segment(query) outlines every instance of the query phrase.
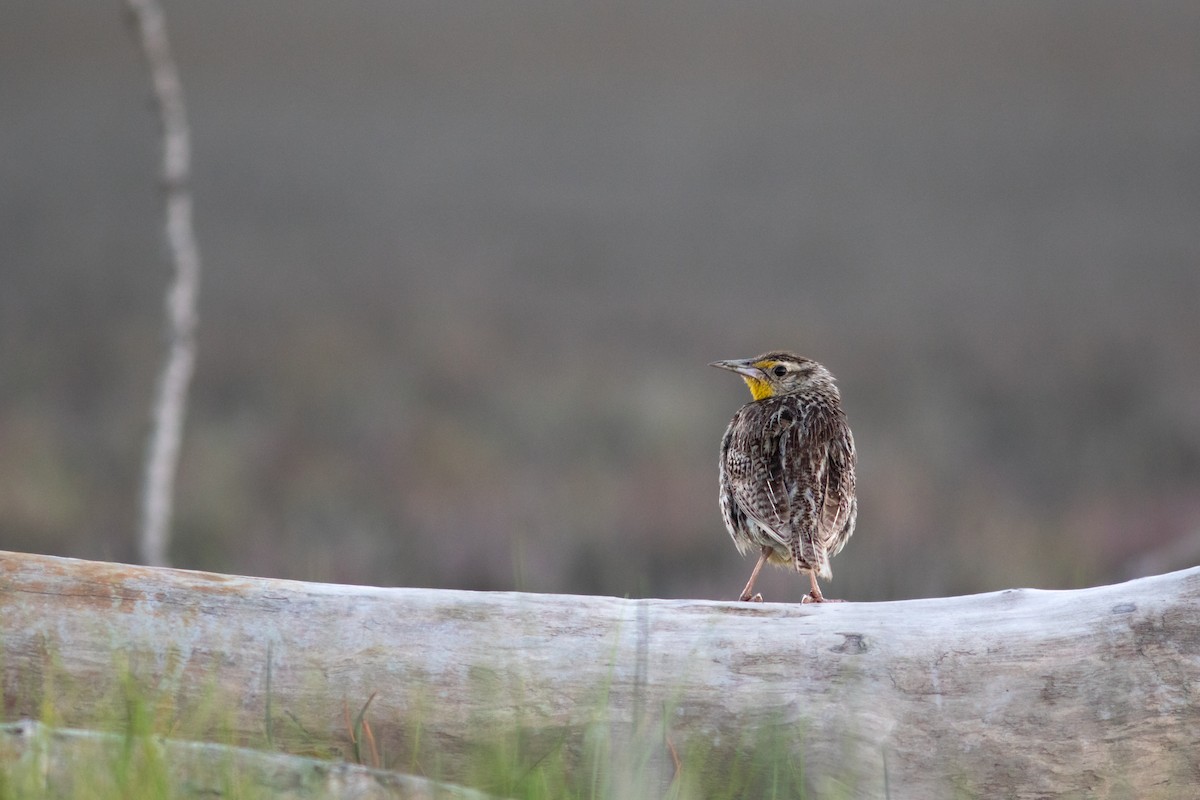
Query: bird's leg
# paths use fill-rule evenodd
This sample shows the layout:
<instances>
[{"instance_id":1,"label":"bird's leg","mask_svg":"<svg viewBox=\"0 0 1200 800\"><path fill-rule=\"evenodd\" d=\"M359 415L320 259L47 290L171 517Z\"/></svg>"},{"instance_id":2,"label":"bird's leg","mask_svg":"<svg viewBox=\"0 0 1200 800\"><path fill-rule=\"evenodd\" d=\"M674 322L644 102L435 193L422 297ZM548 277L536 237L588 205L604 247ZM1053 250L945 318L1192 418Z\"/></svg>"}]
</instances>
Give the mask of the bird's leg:
<instances>
[{"instance_id":1,"label":"bird's leg","mask_svg":"<svg viewBox=\"0 0 1200 800\"><path fill-rule=\"evenodd\" d=\"M769 546L763 546L761 554L757 562L747 583L740 596L740 601L763 602L762 594L752 595L753 586L761 569L766 562L773 549Z\"/></svg>"},{"instance_id":2,"label":"bird's leg","mask_svg":"<svg viewBox=\"0 0 1200 800\"><path fill-rule=\"evenodd\" d=\"M820 590L816 579L815 572L810 571L811 593L802 599L802 603L819 603L824 602L824 597Z\"/></svg>"},{"instance_id":3,"label":"bird's leg","mask_svg":"<svg viewBox=\"0 0 1200 800\"><path fill-rule=\"evenodd\" d=\"M843 602L845 601L825 598L821 592L817 583L815 572L809 572L811 585L812 589L810 594L806 595L802 598L802 603L815 603L838 602Z\"/></svg>"}]
</instances>

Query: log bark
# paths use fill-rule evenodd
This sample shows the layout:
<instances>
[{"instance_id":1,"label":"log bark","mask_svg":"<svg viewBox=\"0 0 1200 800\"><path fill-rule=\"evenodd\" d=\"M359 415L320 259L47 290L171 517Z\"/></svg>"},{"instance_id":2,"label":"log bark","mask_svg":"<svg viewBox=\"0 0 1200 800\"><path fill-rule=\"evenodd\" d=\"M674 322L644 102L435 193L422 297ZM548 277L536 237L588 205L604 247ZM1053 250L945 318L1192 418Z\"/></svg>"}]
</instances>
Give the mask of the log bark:
<instances>
[{"instance_id":1,"label":"log bark","mask_svg":"<svg viewBox=\"0 0 1200 800\"><path fill-rule=\"evenodd\" d=\"M812 791L858 797L1181 797L1200 785L1200 568L1110 586L1070 591L1012 590L972 596L899 602L797 605L520 594L328 585L0 553L0 655L6 718L43 715L49 705L60 723L88 728L119 713L131 683L152 695L155 718L190 737L274 747L294 754L347 755L353 719L363 708L386 759L452 780L469 774L483 744L520 731L527 745L561 743L566 754L583 754L600 728L640 764L630 777L658 797L680 763L702 757L707 775L737 763L749 747L775 746L795 756Z\"/></svg>"}]
</instances>

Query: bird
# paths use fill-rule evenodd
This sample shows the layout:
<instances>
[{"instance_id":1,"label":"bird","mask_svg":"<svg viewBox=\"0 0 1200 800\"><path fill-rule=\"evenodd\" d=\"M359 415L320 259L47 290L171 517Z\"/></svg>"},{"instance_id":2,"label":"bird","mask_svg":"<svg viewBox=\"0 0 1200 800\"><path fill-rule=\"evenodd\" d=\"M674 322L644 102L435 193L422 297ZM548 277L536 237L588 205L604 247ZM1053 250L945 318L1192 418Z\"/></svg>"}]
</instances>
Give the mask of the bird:
<instances>
[{"instance_id":1,"label":"bird","mask_svg":"<svg viewBox=\"0 0 1200 800\"><path fill-rule=\"evenodd\" d=\"M739 600L762 602L762 594L753 594L753 586L765 562L788 567L810 576L811 590L801 602L829 602L818 587L817 578L831 579L829 559L840 552L854 531L857 517L855 444L833 375L821 363L784 351L772 351L752 358L716 361L709 365L739 374L748 386L753 399L735 413L721 441L719 479L720 505L723 521L740 553L755 551L760 555Z\"/></svg>"}]
</instances>

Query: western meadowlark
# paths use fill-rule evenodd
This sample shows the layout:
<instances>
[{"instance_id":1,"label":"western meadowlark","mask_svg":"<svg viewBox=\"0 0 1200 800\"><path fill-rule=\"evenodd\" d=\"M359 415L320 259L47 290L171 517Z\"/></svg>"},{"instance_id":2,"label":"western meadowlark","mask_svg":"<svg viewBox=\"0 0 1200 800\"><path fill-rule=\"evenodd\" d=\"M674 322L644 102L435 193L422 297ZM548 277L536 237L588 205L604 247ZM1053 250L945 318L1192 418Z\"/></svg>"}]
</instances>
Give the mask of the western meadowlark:
<instances>
[{"instance_id":1,"label":"western meadowlark","mask_svg":"<svg viewBox=\"0 0 1200 800\"><path fill-rule=\"evenodd\" d=\"M764 562L794 567L795 571L809 573L812 589L802 602L824 602L816 577L831 578L829 559L841 550L854 530L857 512L854 443L832 374L818 362L786 352L775 351L744 360L717 361L710 365L740 374L754 397L735 414L722 439L720 459L720 505L724 522L740 553L754 549L761 554L739 599L761 601L761 595L750 594Z\"/></svg>"}]
</instances>

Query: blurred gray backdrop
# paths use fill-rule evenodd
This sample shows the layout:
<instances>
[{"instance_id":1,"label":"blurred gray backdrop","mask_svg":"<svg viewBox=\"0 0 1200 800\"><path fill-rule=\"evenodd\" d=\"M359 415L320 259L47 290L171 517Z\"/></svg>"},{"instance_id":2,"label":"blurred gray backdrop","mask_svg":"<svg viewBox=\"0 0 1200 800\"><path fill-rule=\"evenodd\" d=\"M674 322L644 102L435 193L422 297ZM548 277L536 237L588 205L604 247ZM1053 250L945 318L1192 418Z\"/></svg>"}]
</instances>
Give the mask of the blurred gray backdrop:
<instances>
[{"instance_id":1,"label":"blurred gray backdrop","mask_svg":"<svg viewBox=\"0 0 1200 800\"><path fill-rule=\"evenodd\" d=\"M193 125L197 225L203 258L200 347L181 465L173 558L179 566L333 582L732 599L750 571L725 534L715 500L717 442L746 388L706 362L787 347L826 363L838 377L861 454L859 530L835 564L829 595L866 601L1022 586L1072 587L1194 564L1200 560L1200 10L1196 2L522 2L220 2L166 4ZM146 76L119 3L7 2L0 44L0 548L119 560L133 559L141 462L162 342L162 292L169 279L156 180L159 144ZM776 570L762 584L769 599L798 601L807 582Z\"/></svg>"}]
</instances>

